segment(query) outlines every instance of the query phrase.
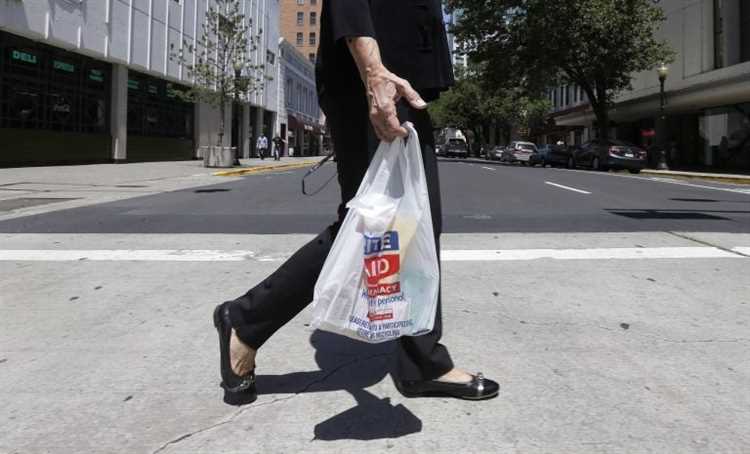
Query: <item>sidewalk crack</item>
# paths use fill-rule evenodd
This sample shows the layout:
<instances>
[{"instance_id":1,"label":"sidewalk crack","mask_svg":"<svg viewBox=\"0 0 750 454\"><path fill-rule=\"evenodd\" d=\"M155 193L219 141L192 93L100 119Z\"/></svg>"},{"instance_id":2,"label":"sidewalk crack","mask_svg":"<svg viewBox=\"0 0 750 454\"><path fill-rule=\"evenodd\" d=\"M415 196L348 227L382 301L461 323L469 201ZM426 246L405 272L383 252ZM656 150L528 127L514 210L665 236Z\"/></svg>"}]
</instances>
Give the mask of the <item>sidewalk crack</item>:
<instances>
[{"instance_id":1,"label":"sidewalk crack","mask_svg":"<svg viewBox=\"0 0 750 454\"><path fill-rule=\"evenodd\" d=\"M683 239L699 244L715 248L731 254L747 258L750 258L750 255L731 249L725 247L692 237L686 234L670 231L665 232L676 237Z\"/></svg>"},{"instance_id":2,"label":"sidewalk crack","mask_svg":"<svg viewBox=\"0 0 750 454\"><path fill-rule=\"evenodd\" d=\"M238 417L247 412L256 408L266 406L293 399L299 395L304 393L317 384L323 383L341 370L353 365L362 361L369 361L381 357L390 356L392 352L386 352L363 357L358 357L341 364L333 369L322 377L312 381L304 386L299 390L288 396L275 398L270 401L257 404L258 405L248 405L236 411L224 420L202 428L187 433L168 441L152 452L152 454L156 454L163 451L170 446L177 444L195 435L212 430L218 427L234 422Z\"/></svg>"}]
</instances>

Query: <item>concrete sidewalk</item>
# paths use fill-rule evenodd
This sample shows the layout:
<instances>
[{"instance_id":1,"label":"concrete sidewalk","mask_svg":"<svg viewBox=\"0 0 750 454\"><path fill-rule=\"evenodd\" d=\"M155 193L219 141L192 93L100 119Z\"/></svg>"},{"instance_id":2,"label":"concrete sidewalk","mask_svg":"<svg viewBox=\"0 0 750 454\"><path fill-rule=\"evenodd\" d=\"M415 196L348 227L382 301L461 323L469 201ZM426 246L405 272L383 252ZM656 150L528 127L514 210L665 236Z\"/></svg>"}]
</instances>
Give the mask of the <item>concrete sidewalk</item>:
<instances>
[{"instance_id":1,"label":"concrete sidewalk","mask_svg":"<svg viewBox=\"0 0 750 454\"><path fill-rule=\"evenodd\" d=\"M0 220L127 199L171 191L223 183L247 174L269 171L291 170L312 166L324 157L310 157L290 158L286 157L279 161L255 159L241 160L242 165L231 169L205 168L202 160L131 163L7 168L0 169Z\"/></svg>"},{"instance_id":2,"label":"concrete sidewalk","mask_svg":"<svg viewBox=\"0 0 750 454\"><path fill-rule=\"evenodd\" d=\"M748 358L750 310L745 259L551 260L492 262L447 262L443 263L444 341L459 365L501 381L500 397L480 403L441 398L407 399L398 394L388 373L393 363L393 344L369 345L310 329L311 313L306 309L263 346L258 357L258 401L241 409L221 403L216 334L210 319L214 305L241 294L279 265L263 257L287 256L313 236L297 235L159 235L1 234L2 249L142 249L210 247L222 251L240 247L255 251L258 259L242 262L47 261L35 262L0 261L0 379L0 452L5 454L142 453L206 454L233 453L524 453L531 454L750 453L750 364ZM668 233L563 234L443 235L443 249L584 248L603 243L613 247L686 247L697 243ZM750 236L684 233L703 242L731 247L750 245Z\"/></svg>"}]
</instances>

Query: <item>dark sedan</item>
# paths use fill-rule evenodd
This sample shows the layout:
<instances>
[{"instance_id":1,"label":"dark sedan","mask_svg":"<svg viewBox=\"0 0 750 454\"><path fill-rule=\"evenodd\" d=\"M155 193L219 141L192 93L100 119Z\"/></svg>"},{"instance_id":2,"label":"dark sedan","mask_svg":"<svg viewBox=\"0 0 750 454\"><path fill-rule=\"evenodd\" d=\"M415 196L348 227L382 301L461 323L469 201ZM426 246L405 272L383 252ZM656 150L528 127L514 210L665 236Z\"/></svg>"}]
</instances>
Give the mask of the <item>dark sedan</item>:
<instances>
[{"instance_id":1,"label":"dark sedan","mask_svg":"<svg viewBox=\"0 0 750 454\"><path fill-rule=\"evenodd\" d=\"M533 154L530 159L530 164L532 165L541 164L544 168L548 165L553 166L568 166L570 158L572 155L572 150L565 145L553 145L548 144L538 147L537 152Z\"/></svg>"},{"instance_id":2,"label":"dark sedan","mask_svg":"<svg viewBox=\"0 0 750 454\"><path fill-rule=\"evenodd\" d=\"M486 156L487 160L500 160L505 149L505 147L501 146L495 146L487 151Z\"/></svg>"},{"instance_id":3,"label":"dark sedan","mask_svg":"<svg viewBox=\"0 0 750 454\"><path fill-rule=\"evenodd\" d=\"M640 172L647 165L647 152L638 146L623 141L615 140L604 140L596 139L584 144L575 151L572 163L574 167L581 166L588 167L594 170L623 169L635 174Z\"/></svg>"}]
</instances>

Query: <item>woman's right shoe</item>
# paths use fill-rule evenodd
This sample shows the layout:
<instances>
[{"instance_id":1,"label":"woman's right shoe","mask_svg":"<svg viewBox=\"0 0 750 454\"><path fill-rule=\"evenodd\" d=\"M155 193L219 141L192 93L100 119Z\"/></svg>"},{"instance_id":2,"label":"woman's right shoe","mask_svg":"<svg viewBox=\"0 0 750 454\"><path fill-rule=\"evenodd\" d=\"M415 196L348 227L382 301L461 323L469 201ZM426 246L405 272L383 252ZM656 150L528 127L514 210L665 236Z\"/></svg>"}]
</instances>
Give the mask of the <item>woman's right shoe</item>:
<instances>
[{"instance_id":1,"label":"woman's right shoe","mask_svg":"<svg viewBox=\"0 0 750 454\"><path fill-rule=\"evenodd\" d=\"M242 376L238 375L232 370L230 356L230 342L232 329L232 325L229 313L230 302L226 302L216 307L213 317L215 326L218 332L219 337L220 355L220 368L222 380L221 386L224 390L224 402L230 405L242 405L251 403L256 400L257 396L254 369L247 374Z\"/></svg>"}]
</instances>

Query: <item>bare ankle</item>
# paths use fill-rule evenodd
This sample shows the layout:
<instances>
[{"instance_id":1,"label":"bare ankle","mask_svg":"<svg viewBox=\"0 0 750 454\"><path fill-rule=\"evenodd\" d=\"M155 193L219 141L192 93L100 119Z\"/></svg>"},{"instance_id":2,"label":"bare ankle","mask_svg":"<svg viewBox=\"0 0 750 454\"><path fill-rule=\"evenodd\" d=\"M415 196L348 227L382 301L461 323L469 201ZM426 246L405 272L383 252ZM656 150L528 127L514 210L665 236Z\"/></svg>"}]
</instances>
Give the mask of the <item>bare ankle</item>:
<instances>
[{"instance_id":1,"label":"bare ankle","mask_svg":"<svg viewBox=\"0 0 750 454\"><path fill-rule=\"evenodd\" d=\"M241 341L234 330L232 330L230 341L230 357L231 367L234 373L241 376L247 375L249 373L255 368L255 363L256 351Z\"/></svg>"}]
</instances>

